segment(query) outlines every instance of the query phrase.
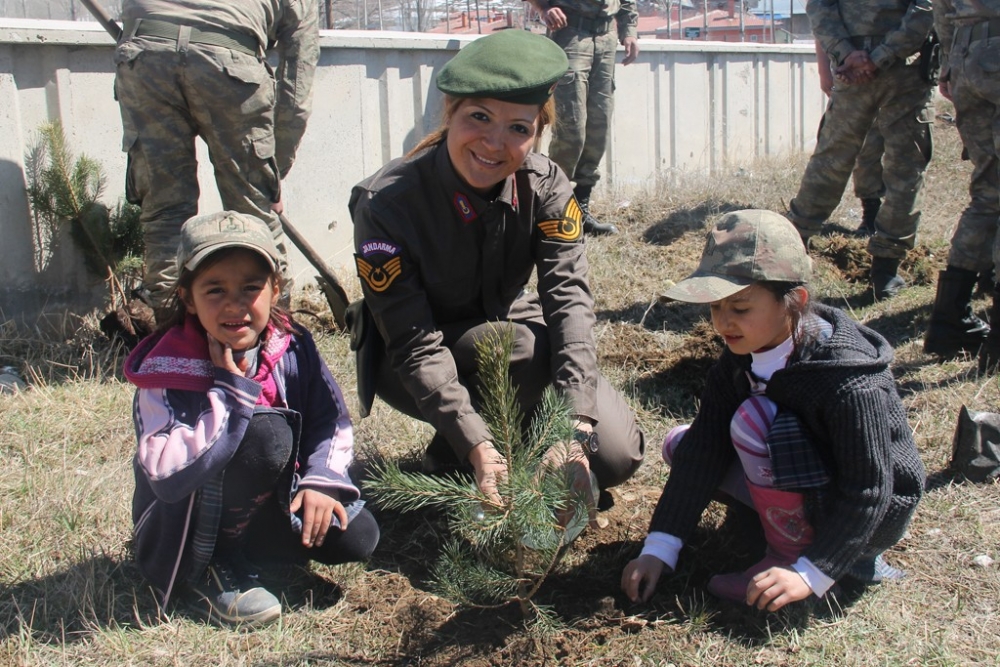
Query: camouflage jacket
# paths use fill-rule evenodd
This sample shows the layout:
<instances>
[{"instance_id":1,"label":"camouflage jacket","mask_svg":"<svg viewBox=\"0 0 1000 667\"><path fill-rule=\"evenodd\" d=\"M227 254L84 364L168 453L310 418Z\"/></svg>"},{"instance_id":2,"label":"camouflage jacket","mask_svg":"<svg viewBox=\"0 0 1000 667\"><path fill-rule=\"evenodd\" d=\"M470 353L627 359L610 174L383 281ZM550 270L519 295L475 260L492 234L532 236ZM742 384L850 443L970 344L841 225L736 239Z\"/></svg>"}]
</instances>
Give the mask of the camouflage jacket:
<instances>
[{"instance_id":1,"label":"camouflage jacket","mask_svg":"<svg viewBox=\"0 0 1000 667\"><path fill-rule=\"evenodd\" d=\"M316 65L319 57L318 4L315 0L124 0L122 16L126 29L140 19L156 19L185 25L253 35L257 40L262 52L273 46L277 52L275 119L276 160L280 175L284 177L289 170L304 132L311 107L312 87Z\"/></svg>"},{"instance_id":2,"label":"camouflage jacket","mask_svg":"<svg viewBox=\"0 0 1000 667\"><path fill-rule=\"evenodd\" d=\"M935 28L941 42L942 54L942 62L946 65L956 31L961 27L992 19L1000 18L1000 0L934 0L934 10Z\"/></svg>"},{"instance_id":3,"label":"camouflage jacket","mask_svg":"<svg viewBox=\"0 0 1000 667\"><path fill-rule=\"evenodd\" d=\"M807 0L806 9L812 30L824 50L836 64L841 64L852 51L865 48L859 44L869 38L872 46L869 50L870 58L879 69L885 69L917 52L923 44L933 25L932 0Z\"/></svg>"},{"instance_id":4,"label":"camouflage jacket","mask_svg":"<svg viewBox=\"0 0 1000 667\"><path fill-rule=\"evenodd\" d=\"M590 18L605 16L610 16L615 18L617 24L619 41L623 41L628 37L637 38L638 13L635 0L551 0L550 4L572 13Z\"/></svg>"}]
</instances>

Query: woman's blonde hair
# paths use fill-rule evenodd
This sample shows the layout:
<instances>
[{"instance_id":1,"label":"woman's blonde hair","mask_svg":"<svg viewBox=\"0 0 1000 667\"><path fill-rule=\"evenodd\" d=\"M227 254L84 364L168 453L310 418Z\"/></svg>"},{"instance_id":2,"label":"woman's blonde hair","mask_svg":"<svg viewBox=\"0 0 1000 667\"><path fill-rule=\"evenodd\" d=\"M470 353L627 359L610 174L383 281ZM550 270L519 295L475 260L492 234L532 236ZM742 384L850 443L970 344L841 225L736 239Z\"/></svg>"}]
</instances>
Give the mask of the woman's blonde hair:
<instances>
[{"instance_id":1,"label":"woman's blonde hair","mask_svg":"<svg viewBox=\"0 0 1000 667\"><path fill-rule=\"evenodd\" d=\"M427 148L443 142L446 138L449 124L462 102L471 98L457 97L445 94L441 122L438 128L426 136L411 150L407 153L406 157L410 157ZM539 148L540 140L546 127L555 124L555 104L552 96L547 101L539 107L538 128L535 137L535 150Z\"/></svg>"}]
</instances>

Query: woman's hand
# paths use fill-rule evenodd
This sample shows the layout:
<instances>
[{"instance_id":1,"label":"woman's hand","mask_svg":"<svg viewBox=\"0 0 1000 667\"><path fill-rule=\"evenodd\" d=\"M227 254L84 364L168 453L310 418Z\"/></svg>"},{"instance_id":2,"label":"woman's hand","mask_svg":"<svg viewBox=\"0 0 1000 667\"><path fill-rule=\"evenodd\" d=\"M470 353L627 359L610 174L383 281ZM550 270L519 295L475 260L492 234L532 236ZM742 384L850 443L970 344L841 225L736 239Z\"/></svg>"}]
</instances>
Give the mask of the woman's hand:
<instances>
[{"instance_id":1,"label":"woman's hand","mask_svg":"<svg viewBox=\"0 0 1000 667\"><path fill-rule=\"evenodd\" d=\"M574 440L568 443L558 443L552 446L543 456L541 469L548 474L568 474L572 478L571 488L575 496L584 499L587 505L590 526L596 529L596 508L597 500L594 496L591 483L589 461L580 443ZM576 508L571 506L556 512L556 519L559 525L565 528L569 524L576 512Z\"/></svg>"},{"instance_id":2,"label":"woman's hand","mask_svg":"<svg viewBox=\"0 0 1000 667\"><path fill-rule=\"evenodd\" d=\"M813 592L799 573L788 567L773 567L756 575L748 586L747 595L747 604L763 610L774 612L780 609L788 603L804 600Z\"/></svg>"},{"instance_id":3,"label":"woman's hand","mask_svg":"<svg viewBox=\"0 0 1000 667\"><path fill-rule=\"evenodd\" d=\"M646 602L651 598L660 577L666 565L658 558L647 553L630 561L623 571L621 582L621 589L632 602Z\"/></svg>"},{"instance_id":4,"label":"woman's hand","mask_svg":"<svg viewBox=\"0 0 1000 667\"><path fill-rule=\"evenodd\" d=\"M499 482L507 478L507 464L491 442L485 441L476 445L468 454L468 460L475 470L476 481L479 489L485 494L492 503L498 506L503 503L497 488Z\"/></svg>"},{"instance_id":5,"label":"woman's hand","mask_svg":"<svg viewBox=\"0 0 1000 667\"><path fill-rule=\"evenodd\" d=\"M322 492L308 489L298 491L289 508L292 513L297 513L299 509L303 509L302 518L303 527L302 532L302 542L305 547L321 546L330 527L333 515L336 514L342 531L347 528L348 518L346 510L339 500Z\"/></svg>"}]
</instances>

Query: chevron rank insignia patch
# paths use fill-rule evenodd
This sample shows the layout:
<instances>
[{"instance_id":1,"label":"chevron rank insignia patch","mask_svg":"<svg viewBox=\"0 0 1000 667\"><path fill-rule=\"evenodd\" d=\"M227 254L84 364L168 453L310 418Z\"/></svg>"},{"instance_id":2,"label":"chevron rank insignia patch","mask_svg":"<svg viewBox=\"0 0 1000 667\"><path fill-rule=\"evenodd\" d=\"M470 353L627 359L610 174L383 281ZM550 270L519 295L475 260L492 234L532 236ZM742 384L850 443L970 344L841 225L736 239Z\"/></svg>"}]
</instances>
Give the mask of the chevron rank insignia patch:
<instances>
[{"instance_id":1,"label":"chevron rank insignia patch","mask_svg":"<svg viewBox=\"0 0 1000 667\"><path fill-rule=\"evenodd\" d=\"M401 257L395 256L381 264L373 264L360 256L356 256L356 264L359 277L375 292L384 292L401 273Z\"/></svg>"},{"instance_id":2,"label":"chevron rank insignia patch","mask_svg":"<svg viewBox=\"0 0 1000 667\"><path fill-rule=\"evenodd\" d=\"M582 235L582 225L583 213L575 197L571 197L568 202L564 211L562 219L545 220L538 223L539 229L546 238L569 242L579 240Z\"/></svg>"}]
</instances>

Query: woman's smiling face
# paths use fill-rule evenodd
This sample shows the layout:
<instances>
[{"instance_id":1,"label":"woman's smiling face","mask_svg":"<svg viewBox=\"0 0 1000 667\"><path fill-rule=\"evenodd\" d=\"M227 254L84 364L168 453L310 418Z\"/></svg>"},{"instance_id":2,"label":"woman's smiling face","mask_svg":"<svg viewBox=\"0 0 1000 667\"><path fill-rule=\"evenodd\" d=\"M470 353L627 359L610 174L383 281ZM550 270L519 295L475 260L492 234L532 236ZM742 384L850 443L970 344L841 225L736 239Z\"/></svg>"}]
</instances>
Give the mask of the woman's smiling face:
<instances>
[{"instance_id":1,"label":"woman's smiling face","mask_svg":"<svg viewBox=\"0 0 1000 667\"><path fill-rule=\"evenodd\" d=\"M452 165L458 174L472 189L480 194L485 194L519 168L533 146L538 127L539 105L517 104L489 98L471 98L463 100L457 107L447 123L446 145Z\"/></svg>"}]
</instances>

